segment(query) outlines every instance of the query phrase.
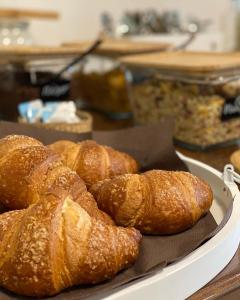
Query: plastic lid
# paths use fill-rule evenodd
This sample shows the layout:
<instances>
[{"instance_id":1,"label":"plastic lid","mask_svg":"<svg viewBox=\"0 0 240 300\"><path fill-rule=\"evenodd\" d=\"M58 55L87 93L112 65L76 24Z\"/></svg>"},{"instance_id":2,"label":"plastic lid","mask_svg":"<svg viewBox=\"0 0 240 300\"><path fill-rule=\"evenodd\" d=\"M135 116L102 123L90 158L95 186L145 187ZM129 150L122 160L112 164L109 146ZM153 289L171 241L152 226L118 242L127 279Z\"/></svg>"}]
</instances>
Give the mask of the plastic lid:
<instances>
[{"instance_id":1,"label":"plastic lid","mask_svg":"<svg viewBox=\"0 0 240 300\"><path fill-rule=\"evenodd\" d=\"M159 69L166 71L172 71L180 73L196 75L198 74L202 75L206 75L215 73L219 74L224 73L235 71L240 71L240 53L225 53L203 52L186 52L165 52L140 55L134 55L125 57L120 59L121 62L129 66L142 67L152 68Z\"/></svg>"},{"instance_id":2,"label":"plastic lid","mask_svg":"<svg viewBox=\"0 0 240 300\"><path fill-rule=\"evenodd\" d=\"M105 39L104 41L98 48L95 52L96 53L100 55L113 56L120 56L137 54L146 53L157 52L165 50L170 47L170 44L164 43L143 42L135 41L127 39ZM72 42L64 43L63 45L67 47L75 47L86 48L93 43L91 42L93 41L86 41L82 42Z\"/></svg>"}]
</instances>

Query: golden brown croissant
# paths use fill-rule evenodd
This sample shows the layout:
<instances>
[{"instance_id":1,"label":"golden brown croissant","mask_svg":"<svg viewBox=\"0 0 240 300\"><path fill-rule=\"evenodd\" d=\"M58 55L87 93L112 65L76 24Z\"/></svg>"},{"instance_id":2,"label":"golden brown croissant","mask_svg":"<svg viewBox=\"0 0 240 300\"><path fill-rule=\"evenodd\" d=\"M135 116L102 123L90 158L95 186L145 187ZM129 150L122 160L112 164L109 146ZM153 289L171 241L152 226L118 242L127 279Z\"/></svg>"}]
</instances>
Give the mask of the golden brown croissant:
<instances>
[{"instance_id":1,"label":"golden brown croissant","mask_svg":"<svg viewBox=\"0 0 240 300\"><path fill-rule=\"evenodd\" d=\"M236 169L240 170L240 149L239 149L235 151L231 154L230 159L231 162Z\"/></svg>"},{"instance_id":2,"label":"golden brown croissant","mask_svg":"<svg viewBox=\"0 0 240 300\"><path fill-rule=\"evenodd\" d=\"M74 201L78 202L90 215L111 224L113 223L110 217L99 210L95 201L90 193L88 193L84 183L78 175L67 167L63 165L58 155L35 139L26 136L12 135L0 140L0 200L3 205L9 209L22 209L39 200L42 193L46 192L50 189L61 188L70 193Z\"/></svg>"},{"instance_id":3,"label":"golden brown croissant","mask_svg":"<svg viewBox=\"0 0 240 300\"><path fill-rule=\"evenodd\" d=\"M134 263L137 257L141 235L135 228L125 228L108 225L89 216L86 211L62 192L55 194L47 194L39 201L20 211L12 211L0 215L0 286L19 294L30 296L44 296L53 295L70 286L82 284L92 284L107 280L123 269Z\"/></svg>"},{"instance_id":4,"label":"golden brown croissant","mask_svg":"<svg viewBox=\"0 0 240 300\"><path fill-rule=\"evenodd\" d=\"M81 142L77 144L72 142L62 140L48 146L62 157L63 163L71 169L77 172L78 174L84 181L88 187L97 182L107 178L111 178L118 175L129 173L136 173L138 169L136 161L129 155L125 153L121 152L115 150L110 147L100 145L95 142L90 140Z\"/></svg>"},{"instance_id":5,"label":"golden brown croissant","mask_svg":"<svg viewBox=\"0 0 240 300\"><path fill-rule=\"evenodd\" d=\"M99 208L108 213L116 222L116 224L126 226L132 226L138 229L143 233L152 234L168 234L180 232L194 225L208 210L212 203L213 197L211 189L209 185L200 179L187 172L177 172L153 170L140 175L136 174L129 174L116 177L112 179L107 179L92 186L90 191L94 196L97 202Z\"/></svg>"}]
</instances>

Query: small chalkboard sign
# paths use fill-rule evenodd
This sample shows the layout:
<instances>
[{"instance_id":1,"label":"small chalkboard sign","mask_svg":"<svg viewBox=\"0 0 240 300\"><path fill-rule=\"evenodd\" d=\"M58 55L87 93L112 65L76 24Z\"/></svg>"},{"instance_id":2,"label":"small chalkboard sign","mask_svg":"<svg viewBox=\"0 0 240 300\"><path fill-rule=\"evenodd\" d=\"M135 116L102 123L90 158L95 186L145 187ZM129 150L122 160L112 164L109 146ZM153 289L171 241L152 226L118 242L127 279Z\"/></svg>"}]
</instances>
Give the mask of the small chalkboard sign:
<instances>
[{"instance_id":1,"label":"small chalkboard sign","mask_svg":"<svg viewBox=\"0 0 240 300\"><path fill-rule=\"evenodd\" d=\"M52 101L65 100L69 97L70 91L70 81L61 77L62 75L63 74L73 66L78 63L82 60L89 54L93 52L102 42L102 40L101 39L97 39L88 49L79 56L77 57L61 70L49 81L41 85L40 92L40 97L43 101L47 101L51 100Z\"/></svg>"},{"instance_id":2,"label":"small chalkboard sign","mask_svg":"<svg viewBox=\"0 0 240 300\"><path fill-rule=\"evenodd\" d=\"M59 78L46 83L41 86L40 91L40 98L43 100L49 101L50 100L65 100L69 97L70 91L70 81L66 79L61 79Z\"/></svg>"},{"instance_id":3,"label":"small chalkboard sign","mask_svg":"<svg viewBox=\"0 0 240 300\"><path fill-rule=\"evenodd\" d=\"M222 121L225 121L234 118L240 117L240 94L238 97L226 99L222 109L222 112L221 117Z\"/></svg>"}]
</instances>

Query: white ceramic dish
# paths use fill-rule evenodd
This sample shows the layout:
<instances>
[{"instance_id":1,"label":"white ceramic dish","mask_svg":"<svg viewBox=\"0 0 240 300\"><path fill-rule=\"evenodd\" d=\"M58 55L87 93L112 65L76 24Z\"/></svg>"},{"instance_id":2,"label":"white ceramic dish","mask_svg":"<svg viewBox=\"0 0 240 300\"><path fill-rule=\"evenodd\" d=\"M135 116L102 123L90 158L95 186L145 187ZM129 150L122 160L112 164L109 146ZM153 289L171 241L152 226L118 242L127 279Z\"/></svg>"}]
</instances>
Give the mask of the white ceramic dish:
<instances>
[{"instance_id":1,"label":"white ceramic dish","mask_svg":"<svg viewBox=\"0 0 240 300\"><path fill-rule=\"evenodd\" d=\"M136 282L117 292L105 298L108 300L141 300L150 299L179 300L187 298L215 277L229 262L234 255L238 247L240 240L240 194L236 184L229 175L224 181L220 172L209 166L198 161L186 157L181 154L178 154L183 161L187 164L192 173L204 179L211 185L214 195L214 201L210 211L218 224L220 223L229 205L234 198L232 214L225 226L214 237L180 261L169 266L153 276Z\"/></svg>"}]
</instances>

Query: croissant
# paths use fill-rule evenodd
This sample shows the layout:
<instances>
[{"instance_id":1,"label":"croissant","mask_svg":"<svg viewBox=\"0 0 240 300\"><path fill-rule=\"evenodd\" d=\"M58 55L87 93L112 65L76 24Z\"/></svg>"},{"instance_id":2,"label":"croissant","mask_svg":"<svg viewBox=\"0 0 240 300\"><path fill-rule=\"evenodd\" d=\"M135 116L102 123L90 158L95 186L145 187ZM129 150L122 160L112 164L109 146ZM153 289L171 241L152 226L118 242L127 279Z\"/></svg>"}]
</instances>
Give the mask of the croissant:
<instances>
[{"instance_id":1,"label":"croissant","mask_svg":"<svg viewBox=\"0 0 240 300\"><path fill-rule=\"evenodd\" d=\"M74 285L99 283L113 277L116 273L134 263L138 254L141 237L140 233L134 228L126 228L108 225L89 216L87 212L76 203L65 193L50 193L46 195L39 201L22 210L6 212L0 216L0 286L21 295L42 297L56 294L62 290Z\"/></svg>"},{"instance_id":2,"label":"croissant","mask_svg":"<svg viewBox=\"0 0 240 300\"><path fill-rule=\"evenodd\" d=\"M233 165L236 169L240 170L240 149L239 149L235 151L234 151L230 157L230 160Z\"/></svg>"},{"instance_id":3,"label":"croissant","mask_svg":"<svg viewBox=\"0 0 240 300\"><path fill-rule=\"evenodd\" d=\"M60 188L70 193L74 201L78 202L91 216L102 220L110 224L114 224L111 218L98 209L97 205L91 194L87 192L85 184L77 174L62 164L61 159L51 150L46 147L40 142L27 136L11 135L0 140L0 201L7 209L20 209L28 207L32 203L36 202L41 198L41 194L47 192L49 189Z\"/></svg>"},{"instance_id":4,"label":"croissant","mask_svg":"<svg viewBox=\"0 0 240 300\"><path fill-rule=\"evenodd\" d=\"M91 141L89 140L81 142L77 144L69 141L62 140L48 146L53 150L60 155L65 165L71 169L77 172L79 176L83 179L87 186L88 187L97 182L107 178L111 178L118 175L129 173L136 173L138 169L136 161L129 155L125 153L114 150L113 148L97 144L95 141Z\"/></svg>"},{"instance_id":5,"label":"croissant","mask_svg":"<svg viewBox=\"0 0 240 300\"><path fill-rule=\"evenodd\" d=\"M210 186L202 180L187 172L180 172L153 170L144 173L140 175L136 174L128 174L116 177L112 179L107 179L92 186L90 190L97 202L99 208L106 212L115 220L116 224L126 226L132 226L147 234L171 234L180 232L192 226L207 212L211 205L213 200L213 195Z\"/></svg>"}]
</instances>

